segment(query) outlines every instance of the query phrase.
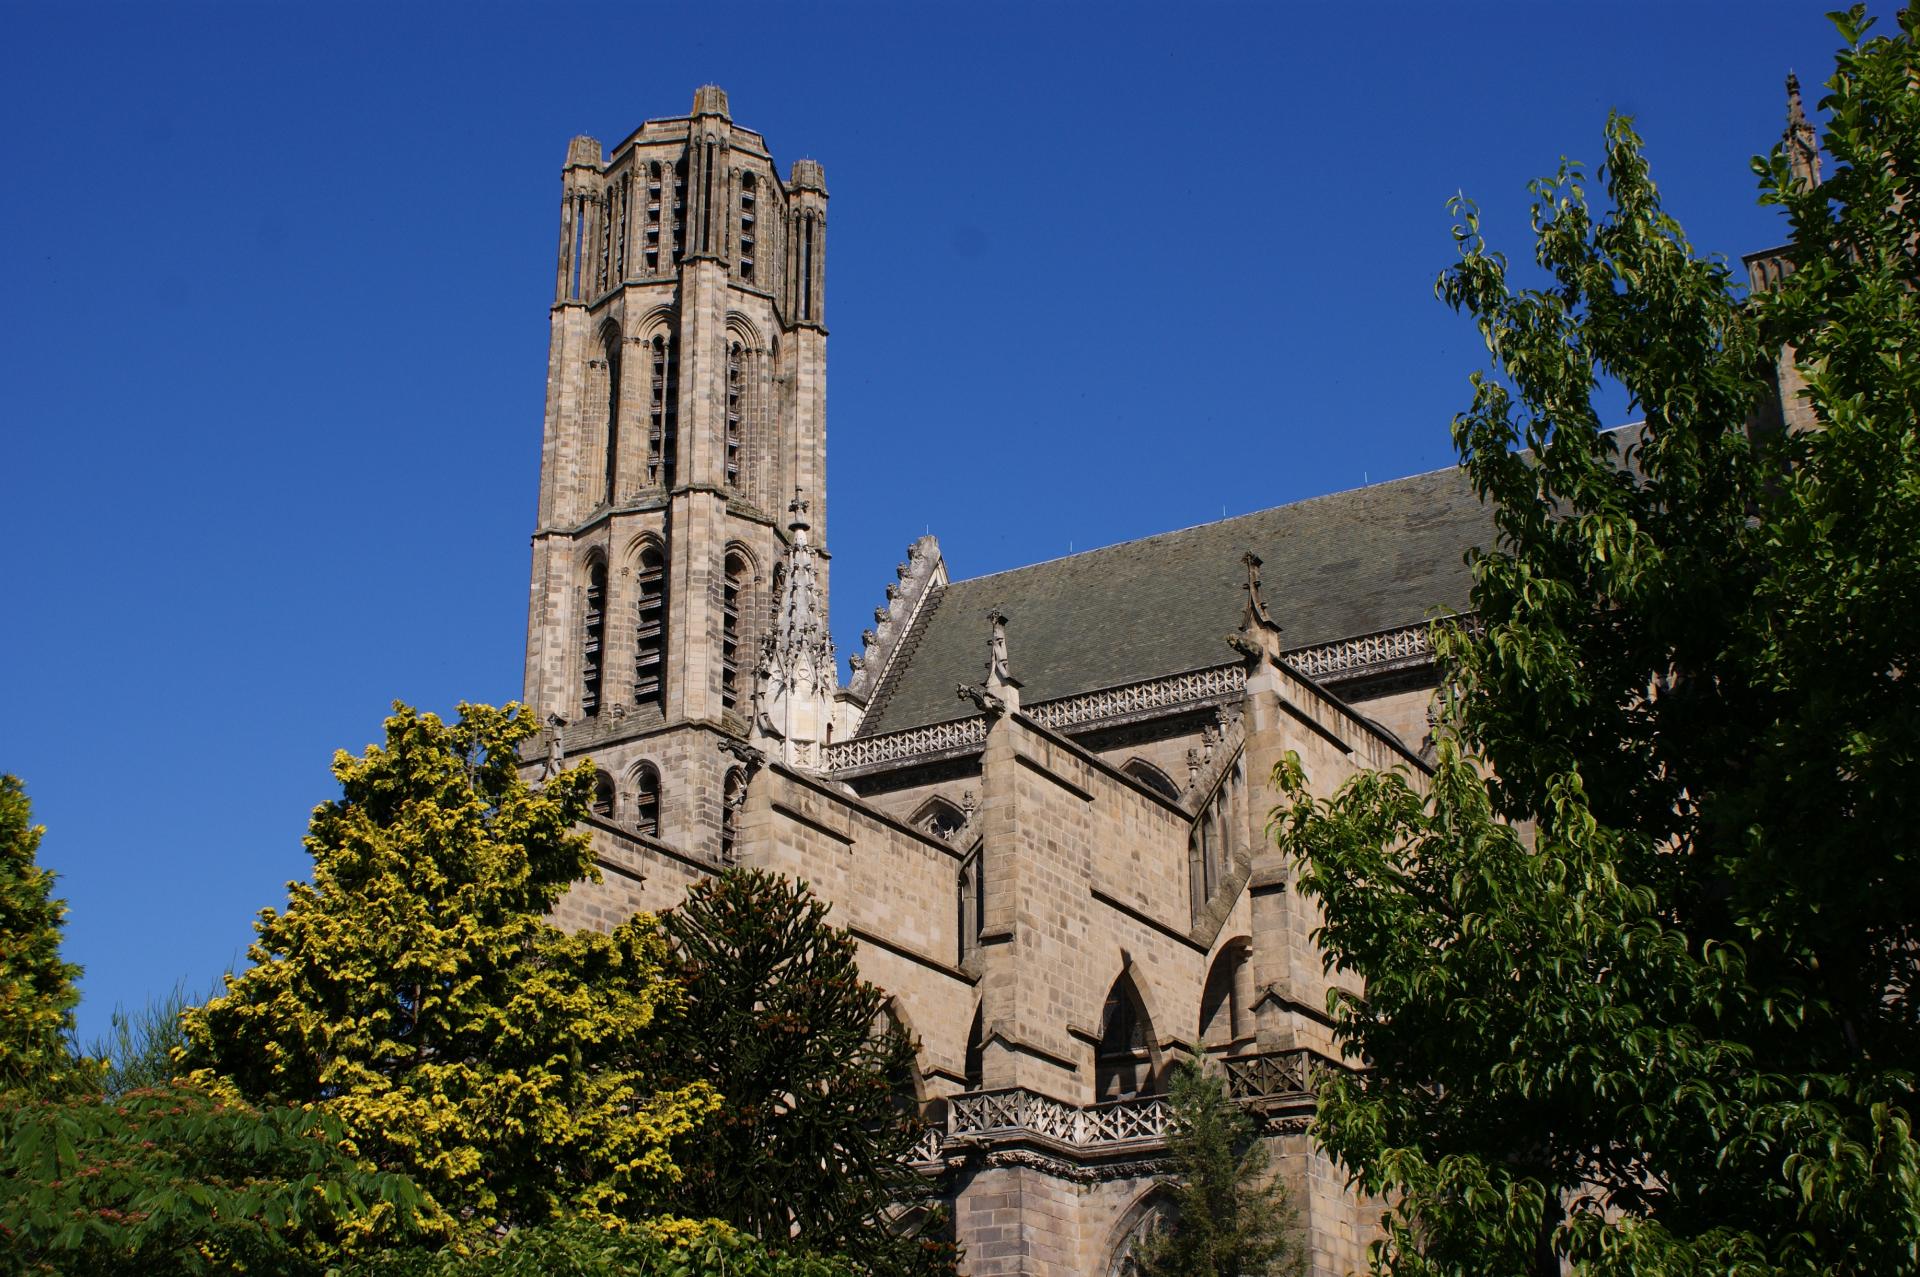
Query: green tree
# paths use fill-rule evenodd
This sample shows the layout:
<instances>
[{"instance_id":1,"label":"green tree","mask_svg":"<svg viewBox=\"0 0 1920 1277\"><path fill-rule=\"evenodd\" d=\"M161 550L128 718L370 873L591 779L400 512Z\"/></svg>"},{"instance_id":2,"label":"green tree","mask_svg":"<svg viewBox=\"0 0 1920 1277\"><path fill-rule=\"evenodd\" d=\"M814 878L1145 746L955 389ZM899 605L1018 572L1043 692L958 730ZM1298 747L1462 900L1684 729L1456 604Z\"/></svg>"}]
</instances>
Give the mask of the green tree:
<instances>
[{"instance_id":1,"label":"green tree","mask_svg":"<svg viewBox=\"0 0 1920 1277\"><path fill-rule=\"evenodd\" d=\"M317 1111L285 1107L262 1110L219 1102L193 1087L136 1089L108 1102L96 1097L33 1099L17 1096L0 1110L0 1274L87 1274L91 1277L172 1277L177 1274L253 1273L273 1277L318 1277L346 1254L439 1235L445 1226L407 1177L368 1171L359 1165L337 1124Z\"/></svg>"},{"instance_id":2,"label":"green tree","mask_svg":"<svg viewBox=\"0 0 1920 1277\"><path fill-rule=\"evenodd\" d=\"M180 1070L177 1061L188 1045L181 1018L188 1009L209 1000L214 994L190 995L183 980L163 996L134 1012L118 1006L111 1015L109 1032L87 1044L82 1056L102 1067L100 1087L109 1099L132 1090L167 1086Z\"/></svg>"},{"instance_id":3,"label":"green tree","mask_svg":"<svg viewBox=\"0 0 1920 1277\"><path fill-rule=\"evenodd\" d=\"M334 758L343 796L316 808L305 844L315 863L312 883L293 883L285 911L263 910L249 955L255 964L204 1007L187 1011L185 1064L202 1083L261 1104L316 1104L338 1119L361 1153L381 1169L411 1174L441 1205L480 1224L540 1222L563 1208L616 1216L638 1214L675 1173L669 1145L714 1109L718 1098L703 1083L659 1091L644 1069L657 1016L673 1007L678 989L663 973L664 943L644 916L607 933L561 933L544 919L570 883L594 873L586 836L574 828L585 813L592 769L585 763L534 788L519 777L516 748L538 729L524 709L464 705L453 723L397 705L382 745Z\"/></svg>"},{"instance_id":4,"label":"green tree","mask_svg":"<svg viewBox=\"0 0 1920 1277\"><path fill-rule=\"evenodd\" d=\"M1446 687L1432 780L1364 774L1317 802L1296 759L1283 766L1279 837L1323 911L1326 961L1364 976L1366 997L1334 999L1345 1047L1372 1067L1323 1089L1317 1132L1366 1189L1394 1201L1378 1263L1394 1273L1646 1273L1913 1272L1920 1269L1920 1153L1913 1136L1920 1041L1920 681L1920 271L1919 7L1906 8L1893 38L1868 39L1861 10L1835 16L1846 40L1825 100L1830 181L1812 188L1780 150L1756 164L1764 200L1790 213L1794 272L1774 292L1743 299L1722 263L1699 259L1661 206L1631 127L1617 118L1607 128L1606 211L1594 214L1577 166L1535 186L1537 288L1518 287L1466 208L1440 295L1476 321L1494 361L1453 430L1465 470L1495 513L1498 544L1473 560L1479 630L1438 627ZM1775 359L1796 355L1817 430L1766 429ZM1642 428L1604 433L1591 402L1601 378L1622 384L1646 417Z\"/></svg>"},{"instance_id":5,"label":"green tree","mask_svg":"<svg viewBox=\"0 0 1920 1277\"><path fill-rule=\"evenodd\" d=\"M1296 1220L1281 1182L1268 1176L1269 1159L1266 1143L1258 1137L1253 1123L1229 1098L1220 1079L1190 1064L1175 1073L1169 1092L1174 1125L1170 1140L1173 1213L1167 1226L1146 1236L1133 1253L1142 1277L1275 1277L1302 1272L1305 1257L1297 1242Z\"/></svg>"},{"instance_id":6,"label":"green tree","mask_svg":"<svg viewBox=\"0 0 1920 1277\"><path fill-rule=\"evenodd\" d=\"M44 829L31 823L31 808L21 780L11 775L0 775L0 1093L15 1088L40 1088L73 1072L69 1048L80 967L60 959L60 940L66 905L52 895L53 874L37 864L36 853Z\"/></svg>"},{"instance_id":7,"label":"green tree","mask_svg":"<svg viewBox=\"0 0 1920 1277\"><path fill-rule=\"evenodd\" d=\"M688 1011L669 1036L673 1072L693 1084L706 1083L726 1097L717 1122L682 1161L685 1173L673 1201L685 1216L719 1218L772 1243L791 1238L815 1252L841 1254L882 1274L951 1273L954 1250L935 1236L944 1219L925 1207L929 1188L907 1165L907 1156L924 1128L910 1096L915 1045L887 1012L888 996L859 976L855 941L825 920L829 908L804 886L760 871L736 870L695 886L684 904L663 916L674 971L686 989Z\"/></svg>"},{"instance_id":8,"label":"green tree","mask_svg":"<svg viewBox=\"0 0 1920 1277\"><path fill-rule=\"evenodd\" d=\"M650 1274L674 1277L863 1277L866 1271L841 1258L817 1256L788 1247L777 1250L720 1222L663 1218L643 1221L636 1226L614 1229L576 1219L486 1236L436 1250L396 1248L358 1260L345 1269L346 1277L638 1277Z\"/></svg>"}]
</instances>

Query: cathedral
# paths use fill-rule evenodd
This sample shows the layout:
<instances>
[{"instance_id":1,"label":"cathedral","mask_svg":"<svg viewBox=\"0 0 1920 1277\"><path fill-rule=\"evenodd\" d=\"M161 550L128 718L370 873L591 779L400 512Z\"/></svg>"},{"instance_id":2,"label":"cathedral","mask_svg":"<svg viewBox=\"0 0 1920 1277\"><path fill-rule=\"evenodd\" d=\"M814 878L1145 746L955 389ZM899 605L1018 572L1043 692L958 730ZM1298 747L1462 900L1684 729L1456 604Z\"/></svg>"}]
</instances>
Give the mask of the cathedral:
<instances>
[{"instance_id":1,"label":"cathedral","mask_svg":"<svg viewBox=\"0 0 1920 1277\"><path fill-rule=\"evenodd\" d=\"M874 612L844 684L829 633L825 281L828 191L821 165L802 159L782 174L762 136L733 122L724 91L704 86L687 116L649 121L614 147L575 137L564 168L525 672L525 700L546 722L545 767L588 756L597 770L590 827L602 881L576 886L555 913L562 926L602 927L677 903L690 883L738 864L805 878L859 943L862 966L920 1045L915 1085L936 1124L916 1156L948 1201L971 1277L1106 1277L1129 1272L1128 1248L1164 1211L1168 1075L1178 1062L1202 1060L1262 1125L1316 1277L1363 1270L1379 1212L1305 1136L1316 1074L1339 1067L1311 903L1289 889L1290 869L1265 837L1273 765L1294 750L1318 793L1367 768L1422 772L1435 675L1427 622L1469 606L1467 549L1490 542L1492 519L1455 469L1419 475L972 579L951 580L934 536L911 542L890 581L854 583ZM1284 583L1284 605L1263 595L1262 576ZM1778 258L1751 258L1756 283Z\"/></svg>"}]
</instances>

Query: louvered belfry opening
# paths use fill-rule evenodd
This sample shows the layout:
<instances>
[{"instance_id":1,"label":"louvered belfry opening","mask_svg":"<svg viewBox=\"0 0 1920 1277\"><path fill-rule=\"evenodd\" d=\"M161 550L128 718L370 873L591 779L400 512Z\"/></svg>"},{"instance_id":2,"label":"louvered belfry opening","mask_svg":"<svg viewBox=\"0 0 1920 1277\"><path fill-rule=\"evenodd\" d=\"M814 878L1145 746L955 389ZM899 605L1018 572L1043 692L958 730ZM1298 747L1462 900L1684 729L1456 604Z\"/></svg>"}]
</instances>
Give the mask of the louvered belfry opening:
<instances>
[{"instance_id":1,"label":"louvered belfry opening","mask_svg":"<svg viewBox=\"0 0 1920 1277\"><path fill-rule=\"evenodd\" d=\"M640 553L637 564L636 639L633 697L635 704L664 706L666 652L667 580L665 555L659 544L648 544Z\"/></svg>"}]
</instances>

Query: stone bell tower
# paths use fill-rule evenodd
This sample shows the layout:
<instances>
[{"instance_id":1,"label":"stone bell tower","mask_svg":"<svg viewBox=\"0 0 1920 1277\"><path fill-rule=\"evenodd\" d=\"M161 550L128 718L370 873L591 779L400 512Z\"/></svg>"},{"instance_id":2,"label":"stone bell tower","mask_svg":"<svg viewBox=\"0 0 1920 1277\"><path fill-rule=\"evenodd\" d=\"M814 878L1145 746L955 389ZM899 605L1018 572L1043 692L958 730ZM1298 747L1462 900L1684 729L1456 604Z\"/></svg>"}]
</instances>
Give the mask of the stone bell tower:
<instances>
[{"instance_id":1,"label":"stone bell tower","mask_svg":"<svg viewBox=\"0 0 1920 1277\"><path fill-rule=\"evenodd\" d=\"M575 137L565 159L523 695L550 726L549 754L592 755L603 775L599 814L692 851L724 855L739 778L732 758L754 723L755 683L800 541L811 608L824 620L826 587L824 264L827 193L820 164L800 159L783 181L761 136L732 123L724 91L700 87L688 116L648 121L607 153L594 138Z\"/></svg>"}]
</instances>

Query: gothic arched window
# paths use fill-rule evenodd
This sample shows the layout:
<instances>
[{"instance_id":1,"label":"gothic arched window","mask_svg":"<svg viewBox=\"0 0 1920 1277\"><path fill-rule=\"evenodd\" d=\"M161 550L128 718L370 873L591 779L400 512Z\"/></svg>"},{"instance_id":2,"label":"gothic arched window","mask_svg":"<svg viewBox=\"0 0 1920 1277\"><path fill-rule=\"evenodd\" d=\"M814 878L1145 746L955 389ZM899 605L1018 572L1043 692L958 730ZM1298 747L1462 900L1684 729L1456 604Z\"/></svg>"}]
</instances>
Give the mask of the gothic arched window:
<instances>
[{"instance_id":1,"label":"gothic arched window","mask_svg":"<svg viewBox=\"0 0 1920 1277\"><path fill-rule=\"evenodd\" d=\"M659 836L661 801L661 785L659 772L652 764L642 762L632 772L633 794L632 826L640 833L655 837Z\"/></svg>"},{"instance_id":2,"label":"gothic arched window","mask_svg":"<svg viewBox=\"0 0 1920 1277\"><path fill-rule=\"evenodd\" d=\"M615 815L616 794L614 783L611 777L602 770L595 773L590 803L590 810L594 815L610 821Z\"/></svg>"},{"instance_id":3,"label":"gothic arched window","mask_svg":"<svg viewBox=\"0 0 1920 1277\"><path fill-rule=\"evenodd\" d=\"M725 480L727 487L737 490L743 488L744 442L744 418L746 414L745 347L737 338L730 341L727 348L726 380L725 463Z\"/></svg>"},{"instance_id":4,"label":"gothic arched window","mask_svg":"<svg viewBox=\"0 0 1920 1277\"><path fill-rule=\"evenodd\" d=\"M666 657L667 579L664 552L657 543L648 543L638 555L636 637L633 697L636 704L659 704L664 710L664 678Z\"/></svg>"},{"instance_id":5,"label":"gothic arched window","mask_svg":"<svg viewBox=\"0 0 1920 1277\"><path fill-rule=\"evenodd\" d=\"M602 685L607 572L604 560L596 558L589 567L583 602L581 709L585 716L598 715L602 700Z\"/></svg>"},{"instance_id":6,"label":"gothic arched window","mask_svg":"<svg viewBox=\"0 0 1920 1277\"><path fill-rule=\"evenodd\" d=\"M646 479L649 486L671 487L674 482L677 432L677 362L675 344L666 333L656 333L650 344L650 405Z\"/></svg>"},{"instance_id":7,"label":"gothic arched window","mask_svg":"<svg viewBox=\"0 0 1920 1277\"><path fill-rule=\"evenodd\" d=\"M1100 1038L1096 1049L1095 1100L1100 1101L1128 1098L1152 1092L1152 1068L1148 1019L1131 980L1123 973L1112 987L1102 1013Z\"/></svg>"},{"instance_id":8,"label":"gothic arched window","mask_svg":"<svg viewBox=\"0 0 1920 1277\"><path fill-rule=\"evenodd\" d=\"M1240 1037L1244 1029L1247 1009L1241 1006L1239 977L1242 965L1249 959L1245 940L1233 942L1223 949L1213 963L1203 990L1199 1028L1200 1040L1210 1050L1225 1049Z\"/></svg>"},{"instance_id":9,"label":"gothic arched window","mask_svg":"<svg viewBox=\"0 0 1920 1277\"><path fill-rule=\"evenodd\" d=\"M615 501L618 463L621 380L621 337L618 329L609 329L604 338L606 389L605 458L602 502L609 505Z\"/></svg>"},{"instance_id":10,"label":"gothic arched window","mask_svg":"<svg viewBox=\"0 0 1920 1277\"><path fill-rule=\"evenodd\" d=\"M742 174L740 197L740 216L738 258L740 277L745 282L752 283L755 277L755 253L757 213L757 187L755 174L749 171Z\"/></svg>"},{"instance_id":11,"label":"gothic arched window","mask_svg":"<svg viewBox=\"0 0 1920 1277\"><path fill-rule=\"evenodd\" d=\"M983 1007L977 1006L969 1031L963 1066L965 1088L970 1091L982 1090L984 1080L984 1058L985 1040Z\"/></svg>"},{"instance_id":12,"label":"gothic arched window","mask_svg":"<svg viewBox=\"0 0 1920 1277\"><path fill-rule=\"evenodd\" d=\"M1122 769L1128 775L1171 801L1178 802L1181 796L1177 787L1165 773L1151 764L1137 758L1128 761Z\"/></svg>"},{"instance_id":13,"label":"gothic arched window","mask_svg":"<svg viewBox=\"0 0 1920 1277\"><path fill-rule=\"evenodd\" d=\"M744 639L741 613L746 604L749 566L744 556L736 552L729 552L725 558L722 588L722 625L721 700L723 711L734 711L739 707L742 680L742 651Z\"/></svg>"},{"instance_id":14,"label":"gothic arched window","mask_svg":"<svg viewBox=\"0 0 1920 1277\"><path fill-rule=\"evenodd\" d=\"M662 172L660 163L656 161L647 165L645 198L646 204L645 229L643 233L643 251L646 270L650 274L658 273L662 226Z\"/></svg>"},{"instance_id":15,"label":"gothic arched window","mask_svg":"<svg viewBox=\"0 0 1920 1277\"><path fill-rule=\"evenodd\" d=\"M966 815L961 809L944 799L936 796L921 805L909 820L909 824L943 839L950 839L966 824Z\"/></svg>"}]
</instances>

